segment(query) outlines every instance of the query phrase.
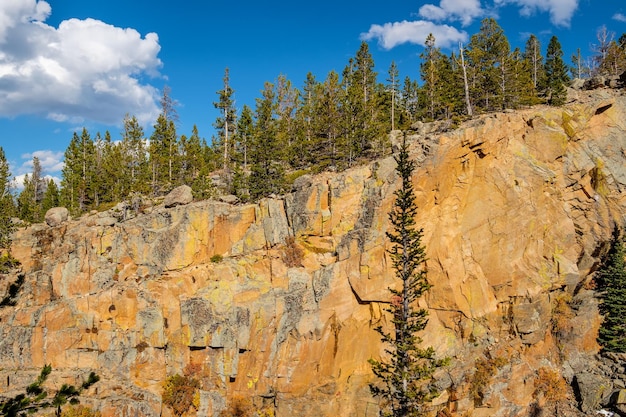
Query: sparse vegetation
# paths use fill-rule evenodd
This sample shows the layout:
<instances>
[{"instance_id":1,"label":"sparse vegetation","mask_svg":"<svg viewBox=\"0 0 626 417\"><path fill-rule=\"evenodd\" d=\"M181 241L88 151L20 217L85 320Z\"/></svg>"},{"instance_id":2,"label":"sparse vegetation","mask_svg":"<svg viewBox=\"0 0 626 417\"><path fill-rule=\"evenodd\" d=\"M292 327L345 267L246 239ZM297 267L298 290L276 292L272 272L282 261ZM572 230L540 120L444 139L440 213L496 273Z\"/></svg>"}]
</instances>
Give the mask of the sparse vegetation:
<instances>
[{"instance_id":1,"label":"sparse vegetation","mask_svg":"<svg viewBox=\"0 0 626 417\"><path fill-rule=\"evenodd\" d=\"M490 384L494 375L498 372L498 370L508 363L507 359L503 357L495 357L493 358L490 357L486 358L480 358L475 361L475 371L470 382L470 395L476 406L482 405L486 394L486 389Z\"/></svg>"},{"instance_id":2,"label":"sparse vegetation","mask_svg":"<svg viewBox=\"0 0 626 417\"><path fill-rule=\"evenodd\" d=\"M201 385L200 381L195 376L198 370L194 367L187 367L182 375L175 374L167 378L163 384L162 400L164 405L172 409L173 413L177 416L181 416L193 407L197 409L199 405L198 402L199 393L198 391Z\"/></svg>"},{"instance_id":3,"label":"sparse vegetation","mask_svg":"<svg viewBox=\"0 0 626 417\"><path fill-rule=\"evenodd\" d=\"M94 410L89 407L81 405L71 405L61 412L61 417L101 417L102 414L98 411Z\"/></svg>"},{"instance_id":4,"label":"sparse vegetation","mask_svg":"<svg viewBox=\"0 0 626 417\"><path fill-rule=\"evenodd\" d=\"M228 407L220 412L220 417L252 417L254 413L254 409L252 404L250 400L246 398L242 397L234 397L230 403L229 403Z\"/></svg>"},{"instance_id":5,"label":"sparse vegetation","mask_svg":"<svg viewBox=\"0 0 626 417\"><path fill-rule=\"evenodd\" d=\"M574 316L574 313L571 306L572 298L569 293L560 293L553 298L552 305L551 325L553 333L558 336L561 336L568 332L571 328L571 321Z\"/></svg>"},{"instance_id":6,"label":"sparse vegetation","mask_svg":"<svg viewBox=\"0 0 626 417\"><path fill-rule=\"evenodd\" d=\"M20 264L19 260L18 260L13 257L12 257L10 253L6 253L1 256L0 257L0 274L4 274L8 273L11 269L15 268L20 265Z\"/></svg>"},{"instance_id":7,"label":"sparse vegetation","mask_svg":"<svg viewBox=\"0 0 626 417\"><path fill-rule=\"evenodd\" d=\"M535 389L533 396L537 402L535 405L536 408L551 412L551 415L559 415L559 407L567 398L568 387L566 382L557 370L546 367L542 367L537 370L537 374L534 385Z\"/></svg>"},{"instance_id":8,"label":"sparse vegetation","mask_svg":"<svg viewBox=\"0 0 626 417\"><path fill-rule=\"evenodd\" d=\"M301 267L304 254L302 249L297 243L293 236L288 236L285 240L285 245L282 252L282 258L285 264L289 267Z\"/></svg>"},{"instance_id":9,"label":"sparse vegetation","mask_svg":"<svg viewBox=\"0 0 626 417\"><path fill-rule=\"evenodd\" d=\"M214 263L218 263L222 262L223 258L223 256L218 254L214 254L210 259L211 262Z\"/></svg>"}]
</instances>

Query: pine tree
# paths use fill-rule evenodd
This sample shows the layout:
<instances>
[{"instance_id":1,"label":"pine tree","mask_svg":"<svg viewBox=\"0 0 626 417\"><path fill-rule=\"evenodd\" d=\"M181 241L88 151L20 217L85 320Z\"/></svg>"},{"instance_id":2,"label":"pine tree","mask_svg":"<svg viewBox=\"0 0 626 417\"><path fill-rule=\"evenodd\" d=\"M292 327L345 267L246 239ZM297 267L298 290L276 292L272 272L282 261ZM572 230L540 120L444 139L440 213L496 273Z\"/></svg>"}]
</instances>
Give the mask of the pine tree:
<instances>
[{"instance_id":1,"label":"pine tree","mask_svg":"<svg viewBox=\"0 0 626 417\"><path fill-rule=\"evenodd\" d=\"M599 333L598 341L604 351L626 353L626 323L624 319L626 315L626 249L624 239L619 229L615 228L610 249L598 273L598 282L601 293L601 302L600 309L604 317Z\"/></svg>"},{"instance_id":2,"label":"pine tree","mask_svg":"<svg viewBox=\"0 0 626 417\"><path fill-rule=\"evenodd\" d=\"M75 132L65 152L65 156L64 167L62 171L61 194L61 199L62 203L71 213L76 214L86 211L91 206L91 191L93 186L94 164L94 158L95 151L93 142L86 128L83 128L80 136Z\"/></svg>"},{"instance_id":3,"label":"pine tree","mask_svg":"<svg viewBox=\"0 0 626 417\"><path fill-rule=\"evenodd\" d=\"M282 151L277 142L275 110L275 92L273 83L266 82L262 94L262 98L257 99L255 114L256 121L254 131L254 137L250 144L251 172L249 180L249 190L251 197L255 199L284 191L284 176L282 164Z\"/></svg>"},{"instance_id":4,"label":"pine tree","mask_svg":"<svg viewBox=\"0 0 626 417\"><path fill-rule=\"evenodd\" d=\"M402 111L400 116L401 120L399 124L401 128L408 128L415 120L416 122L419 108L419 87L417 81L412 79L407 75L404 80L403 88L401 92L401 97L400 102Z\"/></svg>"},{"instance_id":5,"label":"pine tree","mask_svg":"<svg viewBox=\"0 0 626 417\"><path fill-rule=\"evenodd\" d=\"M544 94L549 104L554 106L558 106L564 104L567 96L566 85L569 81L569 77L567 73L567 68L562 58L563 54L560 44L557 37L553 36L550 40L547 48L545 64L544 63L545 83Z\"/></svg>"},{"instance_id":6,"label":"pine tree","mask_svg":"<svg viewBox=\"0 0 626 417\"><path fill-rule=\"evenodd\" d=\"M234 91L230 85L230 80L229 69L225 68L223 80L223 88L217 92L219 98L218 101L213 103L214 107L220 111L220 115L212 125L217 129L219 141L214 146L222 151L223 158L222 165L225 174L229 169L233 145L233 137L236 126L236 114L234 96Z\"/></svg>"},{"instance_id":7,"label":"pine tree","mask_svg":"<svg viewBox=\"0 0 626 417\"><path fill-rule=\"evenodd\" d=\"M149 151L150 157L151 183L152 194L159 195L171 190L174 186L174 178L177 172L178 154L178 144L175 125L173 121L167 119L164 113L158 116L150 141Z\"/></svg>"},{"instance_id":8,"label":"pine tree","mask_svg":"<svg viewBox=\"0 0 626 417\"><path fill-rule=\"evenodd\" d=\"M626 50L615 41L611 41L609 45L604 58L600 64L599 73L609 76L620 76L626 69Z\"/></svg>"},{"instance_id":9,"label":"pine tree","mask_svg":"<svg viewBox=\"0 0 626 417\"><path fill-rule=\"evenodd\" d=\"M543 67L543 57L541 54L541 45L539 39L533 34L531 34L528 39L525 46L525 50L523 55L523 59L528 62L531 72L530 72L533 85L536 90L538 86L541 83L544 76Z\"/></svg>"},{"instance_id":10,"label":"pine tree","mask_svg":"<svg viewBox=\"0 0 626 417\"><path fill-rule=\"evenodd\" d=\"M12 179L8 162L5 155L4 149L0 145L0 249L9 249L11 244L11 237L14 227L11 219L14 215L15 208L11 191L11 179Z\"/></svg>"},{"instance_id":11,"label":"pine tree","mask_svg":"<svg viewBox=\"0 0 626 417\"><path fill-rule=\"evenodd\" d=\"M345 100L343 104L343 130L347 133L343 135L347 140L347 147L344 151L344 157L348 166L352 165L360 158L368 155L383 133L382 126L377 122L380 98L377 87L376 80L377 74L374 70L374 62L367 43L363 41L354 58L351 58L343 73L342 84L345 94Z\"/></svg>"},{"instance_id":12,"label":"pine tree","mask_svg":"<svg viewBox=\"0 0 626 417\"><path fill-rule=\"evenodd\" d=\"M118 150L113 149L111 155L121 155L121 172L116 173L120 182L119 191L119 197L124 198L132 192L147 193L149 189L150 170L147 156L146 145L146 141L143 129L135 116L126 115L123 122L122 139ZM117 162L111 163L111 169L117 169Z\"/></svg>"},{"instance_id":13,"label":"pine tree","mask_svg":"<svg viewBox=\"0 0 626 417\"><path fill-rule=\"evenodd\" d=\"M502 109L505 101L506 92L506 79L508 67L508 59L510 52L510 45L502 29L494 18L486 18L481 23L480 31L472 36L470 41L468 55L472 69L472 74L474 78L472 91L474 98L473 102L479 105L486 111Z\"/></svg>"},{"instance_id":14,"label":"pine tree","mask_svg":"<svg viewBox=\"0 0 626 417\"><path fill-rule=\"evenodd\" d=\"M23 220L29 222L41 222L45 213L42 208L41 204L47 183L42 176L42 169L38 156L33 157L33 169L31 174L24 177L24 186L17 199L18 205L18 217Z\"/></svg>"},{"instance_id":15,"label":"pine tree","mask_svg":"<svg viewBox=\"0 0 626 417\"><path fill-rule=\"evenodd\" d=\"M50 178L47 183L46 189L41 203L42 207L42 211L44 214L51 208L58 207L60 203L59 192L58 188L54 180Z\"/></svg>"},{"instance_id":16,"label":"pine tree","mask_svg":"<svg viewBox=\"0 0 626 417\"><path fill-rule=\"evenodd\" d=\"M571 61L573 65L569 68L573 78L577 78L580 79L589 75L590 71L588 67L585 64L583 59L581 55L581 50L582 49L578 48L576 54L571 55Z\"/></svg>"},{"instance_id":17,"label":"pine tree","mask_svg":"<svg viewBox=\"0 0 626 417\"><path fill-rule=\"evenodd\" d=\"M392 300L387 311L391 313L394 332L389 334L380 325L376 330L380 333L382 341L389 346L385 351L390 356L387 361L370 359L372 370L381 383L370 385L372 393L386 401L387 409L383 415L398 417L420 416L425 414L425 403L438 395L437 391L429 382L437 369L447 364L447 359L436 359L434 349L420 347L422 340L416 333L426 328L428 311L415 306L417 301L430 287L426 275L426 253L422 243L423 231L415 226L417 207L411 178L415 167L414 161L410 160L405 135L400 152L395 157L397 165L396 170L401 179L401 187L394 192L396 199L389 217L392 229L387 235L393 246L388 252L393 264L396 277L401 283L400 289L390 289Z\"/></svg>"},{"instance_id":18,"label":"pine tree","mask_svg":"<svg viewBox=\"0 0 626 417\"><path fill-rule=\"evenodd\" d=\"M338 74L334 71L330 71L319 90L318 98L315 102L315 117L313 121L314 131L313 142L310 153L312 160L311 162L315 169L337 169L340 164L340 159L348 159L346 155L350 154L350 144L347 139L344 127L345 117L342 110L346 99L346 93L341 87Z\"/></svg>"},{"instance_id":19,"label":"pine tree","mask_svg":"<svg viewBox=\"0 0 626 417\"><path fill-rule=\"evenodd\" d=\"M291 164L301 157L294 151L298 148L295 146L296 128L296 110L299 106L300 97L299 92L283 74L280 74L276 80L275 89L277 133L277 139L278 145L285 150L282 156L284 160Z\"/></svg>"},{"instance_id":20,"label":"pine tree","mask_svg":"<svg viewBox=\"0 0 626 417\"><path fill-rule=\"evenodd\" d=\"M205 158L207 145L205 140L200 138L196 124L192 129L191 137L181 136L182 159L181 172L181 182L191 187L195 198L200 199L206 199L212 194L212 186L209 175L208 163Z\"/></svg>"},{"instance_id":21,"label":"pine tree","mask_svg":"<svg viewBox=\"0 0 626 417\"><path fill-rule=\"evenodd\" d=\"M439 49L435 47L436 40L432 33L426 38L425 45L425 49L421 56L422 61L421 68L421 77L424 82L422 87L425 94L428 112L428 118L434 121L439 115L439 105L443 103L440 96L441 84L447 80L442 80L439 72L442 55Z\"/></svg>"},{"instance_id":22,"label":"pine tree","mask_svg":"<svg viewBox=\"0 0 626 417\"><path fill-rule=\"evenodd\" d=\"M399 71L395 61L392 61L389 68L388 72L387 85L387 90L391 95L391 113L390 117L391 125L391 130L395 130L396 124L396 110L398 97L399 83Z\"/></svg>"}]
</instances>

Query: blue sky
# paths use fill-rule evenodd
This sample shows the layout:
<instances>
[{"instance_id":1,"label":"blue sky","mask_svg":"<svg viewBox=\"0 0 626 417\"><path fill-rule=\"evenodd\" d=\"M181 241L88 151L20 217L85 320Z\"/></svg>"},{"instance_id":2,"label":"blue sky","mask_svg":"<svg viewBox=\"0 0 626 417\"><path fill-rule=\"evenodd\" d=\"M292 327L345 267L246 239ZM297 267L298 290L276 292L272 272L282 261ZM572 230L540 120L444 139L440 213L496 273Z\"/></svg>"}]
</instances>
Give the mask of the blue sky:
<instances>
[{"instance_id":1,"label":"blue sky","mask_svg":"<svg viewBox=\"0 0 626 417\"><path fill-rule=\"evenodd\" d=\"M217 116L213 104L222 85L224 68L229 67L237 108L247 104L253 108L265 81L274 81L279 74L284 74L299 88L310 70L321 82L332 69L340 73L364 40L368 42L382 83L392 59L398 64L401 78L419 79L419 57L424 39L431 31L445 52L478 31L480 19L495 16L513 46L523 46L530 32L538 36L544 50L551 36L556 35L562 44L566 61L580 47L583 56L591 56L598 29L603 25L617 37L626 32L626 2L619 0L445 0L401 2L319 0L311 2L217 0L213 1L112 0L102 1L68 0L0 0L0 142L18 179L30 170L33 155L39 156L45 174L59 178L63 153L74 131L86 126L92 135L109 129L114 139L119 139L121 121L126 113L135 115L145 124L147 136L158 112L157 103L164 85L169 85L180 117L177 133L189 135L194 124L209 142L214 132L211 126Z\"/></svg>"}]
</instances>

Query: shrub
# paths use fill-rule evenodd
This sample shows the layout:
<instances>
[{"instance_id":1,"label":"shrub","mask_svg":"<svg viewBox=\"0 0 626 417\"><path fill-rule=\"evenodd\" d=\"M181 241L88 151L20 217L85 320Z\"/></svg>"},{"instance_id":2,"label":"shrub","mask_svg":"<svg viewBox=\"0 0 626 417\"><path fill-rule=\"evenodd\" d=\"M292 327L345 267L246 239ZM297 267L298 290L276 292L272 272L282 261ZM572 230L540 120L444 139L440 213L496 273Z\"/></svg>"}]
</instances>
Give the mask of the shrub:
<instances>
[{"instance_id":1,"label":"shrub","mask_svg":"<svg viewBox=\"0 0 626 417\"><path fill-rule=\"evenodd\" d=\"M565 400L567 396L567 385L565 381L556 370L545 367L543 367L537 370L537 377L535 380L535 390L534 394L535 398L543 397L548 403L556 403Z\"/></svg>"},{"instance_id":2,"label":"shrub","mask_svg":"<svg viewBox=\"0 0 626 417\"><path fill-rule=\"evenodd\" d=\"M163 385L162 401L164 405L170 407L176 416L181 416L192 407L197 409L198 405L198 390L200 387L200 381L192 375L192 372L186 372L183 376L176 374L167 378Z\"/></svg>"},{"instance_id":3,"label":"shrub","mask_svg":"<svg viewBox=\"0 0 626 417\"><path fill-rule=\"evenodd\" d=\"M61 417L101 417L101 413L89 407L81 405L71 405L61 412Z\"/></svg>"},{"instance_id":4,"label":"shrub","mask_svg":"<svg viewBox=\"0 0 626 417\"><path fill-rule=\"evenodd\" d=\"M292 236L288 236L285 241L285 246L283 250L283 260L285 264L289 267L301 267L304 254L302 250L298 245L294 237Z\"/></svg>"},{"instance_id":5,"label":"shrub","mask_svg":"<svg viewBox=\"0 0 626 417\"><path fill-rule=\"evenodd\" d=\"M0 256L0 273L8 273L11 269L15 268L20 265L20 262L16 259L12 257L9 253L3 254L5 255Z\"/></svg>"},{"instance_id":6,"label":"shrub","mask_svg":"<svg viewBox=\"0 0 626 417\"><path fill-rule=\"evenodd\" d=\"M242 397L234 397L227 408L220 413L220 417L252 417L254 410L250 400Z\"/></svg>"},{"instance_id":7,"label":"shrub","mask_svg":"<svg viewBox=\"0 0 626 417\"><path fill-rule=\"evenodd\" d=\"M475 366L476 370L472 378L470 385L470 394L476 405L478 406L482 405L485 395L485 389L490 385L492 377L496 374L498 370L508 363L507 359L503 357L495 357L497 358L476 359Z\"/></svg>"},{"instance_id":8,"label":"shrub","mask_svg":"<svg viewBox=\"0 0 626 417\"><path fill-rule=\"evenodd\" d=\"M223 256L218 254L214 254L210 259L211 262L214 263L219 263L223 260Z\"/></svg>"},{"instance_id":9,"label":"shrub","mask_svg":"<svg viewBox=\"0 0 626 417\"><path fill-rule=\"evenodd\" d=\"M551 325L554 334L561 335L571 329L571 320L574 316L571 306L572 298L570 294L566 293L562 293L554 297L553 302L551 318Z\"/></svg>"}]
</instances>

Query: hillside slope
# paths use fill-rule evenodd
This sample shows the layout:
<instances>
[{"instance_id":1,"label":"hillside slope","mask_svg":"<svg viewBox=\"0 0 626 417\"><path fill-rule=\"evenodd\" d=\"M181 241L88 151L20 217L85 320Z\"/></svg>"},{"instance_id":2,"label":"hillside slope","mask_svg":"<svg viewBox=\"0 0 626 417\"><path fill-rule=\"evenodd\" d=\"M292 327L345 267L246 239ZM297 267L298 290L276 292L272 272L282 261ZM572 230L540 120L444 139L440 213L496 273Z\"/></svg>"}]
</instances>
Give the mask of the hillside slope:
<instances>
[{"instance_id":1,"label":"hillside slope","mask_svg":"<svg viewBox=\"0 0 626 417\"><path fill-rule=\"evenodd\" d=\"M276 416L377 416L379 403L368 394L372 377L367 359L380 356L383 348L373 327L389 322L384 312L393 275L386 255L388 214L398 182L392 157L343 172L301 177L287 196L241 206L206 200L176 207L119 205L113 210L70 220L52 228L42 223L16 232L13 249L25 278L15 307L0 307L0 394L13 396L31 382L45 363L53 366L50 384L79 383L94 369L102 378L83 400L109 416L167 416L171 412L161 404L162 381L191 367L202 381L197 416L215 415L236 397L252 399L256 410L272 410ZM443 392L433 406L456 416L523 416L546 405L534 392L539 368L556 369L574 389L568 403L593 411L597 386L580 382L598 380L595 370L599 317L592 275L608 245L613 227L626 221L626 98L618 92L597 89L562 108L541 107L482 116L452 131L437 133L437 124L418 125L409 137L413 157L419 162L414 178L419 210L417 221L424 229L431 292L419 302L431 312L423 343L452 358L452 366L437 376ZM477 373L485 363L495 364L483 382ZM0 277L0 291L17 279L15 274Z\"/></svg>"}]
</instances>

